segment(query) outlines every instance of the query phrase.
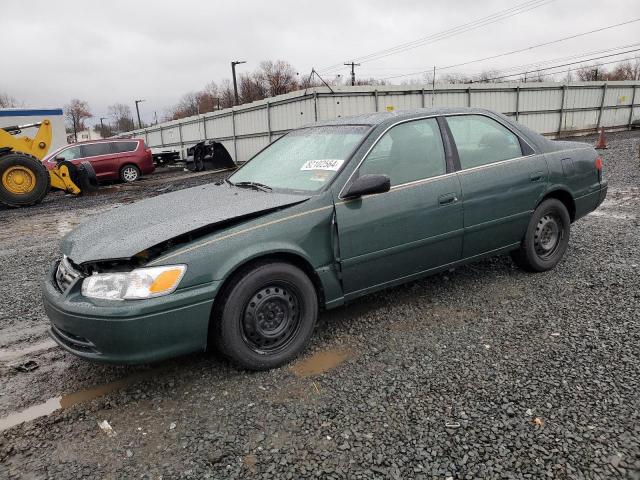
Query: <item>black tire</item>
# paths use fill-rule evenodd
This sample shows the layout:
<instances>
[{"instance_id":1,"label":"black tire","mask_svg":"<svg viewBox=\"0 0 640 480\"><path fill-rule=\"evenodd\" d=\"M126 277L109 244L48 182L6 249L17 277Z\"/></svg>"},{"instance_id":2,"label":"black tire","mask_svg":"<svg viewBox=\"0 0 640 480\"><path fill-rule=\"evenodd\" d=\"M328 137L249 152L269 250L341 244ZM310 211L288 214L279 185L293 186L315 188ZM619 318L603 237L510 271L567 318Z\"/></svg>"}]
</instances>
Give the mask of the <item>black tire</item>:
<instances>
[{"instance_id":1,"label":"black tire","mask_svg":"<svg viewBox=\"0 0 640 480\"><path fill-rule=\"evenodd\" d=\"M50 189L50 179L48 171L41 161L30 155L22 153L15 152L1 155L0 156L0 203L12 207L21 207L34 205L40 203L45 197ZM5 187L5 181L11 181L9 178L9 169L14 170L16 167L29 170L33 175L33 187L30 191L23 193L16 193L11 191Z\"/></svg>"},{"instance_id":2,"label":"black tire","mask_svg":"<svg viewBox=\"0 0 640 480\"><path fill-rule=\"evenodd\" d=\"M90 162L81 162L77 167L76 175L76 179L74 182L80 189L82 194L85 194L93 192L97 190L99 186L96 174L94 169Z\"/></svg>"},{"instance_id":3,"label":"black tire","mask_svg":"<svg viewBox=\"0 0 640 480\"><path fill-rule=\"evenodd\" d=\"M313 283L304 272L291 264L273 261L267 261L250 266L240 271L232 278L214 307L209 341L222 354L240 367L252 370L264 370L274 368L284 364L296 357L306 346L313 333L318 314L318 299Z\"/></svg>"},{"instance_id":4,"label":"black tire","mask_svg":"<svg viewBox=\"0 0 640 480\"><path fill-rule=\"evenodd\" d=\"M564 255L568 246L570 235L570 217L566 207L562 202L556 199L547 199L538 206L533 214L519 249L510 254L517 265L527 271L536 272L548 271L556 266Z\"/></svg>"},{"instance_id":5,"label":"black tire","mask_svg":"<svg viewBox=\"0 0 640 480\"><path fill-rule=\"evenodd\" d=\"M140 169L135 165L131 164L127 164L120 168L119 176L122 182L129 183L133 182L139 179L140 175Z\"/></svg>"}]
</instances>

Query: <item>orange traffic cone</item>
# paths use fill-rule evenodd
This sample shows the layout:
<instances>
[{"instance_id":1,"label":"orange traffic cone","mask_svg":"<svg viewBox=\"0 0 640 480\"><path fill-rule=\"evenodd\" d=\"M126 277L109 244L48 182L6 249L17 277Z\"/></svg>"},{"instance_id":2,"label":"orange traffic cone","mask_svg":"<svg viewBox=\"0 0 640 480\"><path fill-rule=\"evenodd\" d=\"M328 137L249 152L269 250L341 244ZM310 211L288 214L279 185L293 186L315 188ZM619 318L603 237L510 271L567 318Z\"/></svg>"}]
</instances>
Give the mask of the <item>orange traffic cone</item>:
<instances>
[{"instance_id":1,"label":"orange traffic cone","mask_svg":"<svg viewBox=\"0 0 640 480\"><path fill-rule=\"evenodd\" d=\"M605 130L604 127L602 127L599 135L598 140L595 146L595 149L607 149L605 134Z\"/></svg>"}]
</instances>

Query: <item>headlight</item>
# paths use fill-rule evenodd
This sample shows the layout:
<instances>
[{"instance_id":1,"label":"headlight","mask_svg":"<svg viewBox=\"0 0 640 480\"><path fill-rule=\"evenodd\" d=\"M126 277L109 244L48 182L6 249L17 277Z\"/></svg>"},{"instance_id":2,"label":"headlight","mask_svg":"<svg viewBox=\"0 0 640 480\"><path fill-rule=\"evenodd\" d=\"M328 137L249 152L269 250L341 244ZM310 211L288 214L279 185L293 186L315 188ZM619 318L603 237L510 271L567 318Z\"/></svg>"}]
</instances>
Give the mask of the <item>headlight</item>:
<instances>
[{"instance_id":1,"label":"headlight","mask_svg":"<svg viewBox=\"0 0 640 480\"><path fill-rule=\"evenodd\" d=\"M82 294L87 297L101 299L116 300L145 299L170 294L177 288L186 270L186 265L174 265L170 266L153 267L136 269L131 272L96 274L84 279L82 286Z\"/></svg>"}]
</instances>

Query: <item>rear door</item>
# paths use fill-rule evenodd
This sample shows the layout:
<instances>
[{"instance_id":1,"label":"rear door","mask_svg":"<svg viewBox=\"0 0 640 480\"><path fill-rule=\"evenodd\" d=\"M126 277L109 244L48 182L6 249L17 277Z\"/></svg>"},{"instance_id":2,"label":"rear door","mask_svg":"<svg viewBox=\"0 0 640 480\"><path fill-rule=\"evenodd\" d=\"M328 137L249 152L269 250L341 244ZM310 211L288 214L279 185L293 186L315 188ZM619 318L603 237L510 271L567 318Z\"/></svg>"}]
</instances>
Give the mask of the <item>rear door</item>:
<instances>
[{"instance_id":1,"label":"rear door","mask_svg":"<svg viewBox=\"0 0 640 480\"><path fill-rule=\"evenodd\" d=\"M399 123L383 134L362 162L352 178L365 174L385 174L391 178L391 191L351 200L336 198L335 204L344 289L347 298L403 280L460 259L462 246L462 214L459 181L451 165L447 160L439 126L435 117Z\"/></svg>"},{"instance_id":2,"label":"rear door","mask_svg":"<svg viewBox=\"0 0 640 480\"><path fill-rule=\"evenodd\" d=\"M92 165L95 171L96 175L99 179L106 179L113 178L114 174L114 155L110 147L110 142L99 142L101 143L85 144L81 146L82 156L82 161L89 161ZM117 178L117 170L115 173Z\"/></svg>"},{"instance_id":3,"label":"rear door","mask_svg":"<svg viewBox=\"0 0 640 480\"><path fill-rule=\"evenodd\" d=\"M462 192L464 219L464 235L463 258L468 258L519 243L523 236L534 208L545 189L548 176L547 164L543 154L536 155L532 148L506 126L494 119L480 114L466 114L445 117L452 135L459 160L458 171Z\"/></svg>"}]
</instances>

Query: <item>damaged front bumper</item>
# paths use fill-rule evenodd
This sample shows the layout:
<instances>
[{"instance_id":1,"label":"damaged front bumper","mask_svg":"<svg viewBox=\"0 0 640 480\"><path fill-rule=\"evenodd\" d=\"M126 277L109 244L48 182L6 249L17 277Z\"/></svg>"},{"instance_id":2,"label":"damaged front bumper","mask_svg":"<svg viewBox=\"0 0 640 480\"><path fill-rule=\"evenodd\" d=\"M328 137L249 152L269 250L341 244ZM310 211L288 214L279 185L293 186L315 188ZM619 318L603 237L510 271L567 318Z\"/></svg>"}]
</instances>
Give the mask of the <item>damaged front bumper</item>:
<instances>
[{"instance_id":1,"label":"damaged front bumper","mask_svg":"<svg viewBox=\"0 0 640 480\"><path fill-rule=\"evenodd\" d=\"M81 295L81 278L74 282L64 294L56 286L54 277L57 264L48 274L42 287L45 310L51 321L50 335L62 348L80 357L103 362L126 364L154 362L183 354L205 350L207 346L208 329L211 310L220 282L214 282L178 290L170 295L143 300L111 301L89 299Z\"/></svg>"}]
</instances>

